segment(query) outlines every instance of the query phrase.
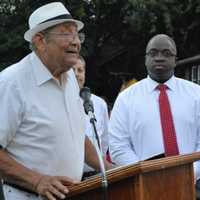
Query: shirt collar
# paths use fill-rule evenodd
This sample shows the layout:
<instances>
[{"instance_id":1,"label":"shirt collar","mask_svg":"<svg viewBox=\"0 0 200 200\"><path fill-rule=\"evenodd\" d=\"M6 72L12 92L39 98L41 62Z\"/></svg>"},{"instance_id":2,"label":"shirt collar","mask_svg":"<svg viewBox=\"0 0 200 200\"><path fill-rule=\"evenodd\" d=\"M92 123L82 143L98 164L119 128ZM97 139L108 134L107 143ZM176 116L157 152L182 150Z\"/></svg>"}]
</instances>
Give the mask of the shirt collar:
<instances>
[{"instance_id":1,"label":"shirt collar","mask_svg":"<svg viewBox=\"0 0 200 200\"><path fill-rule=\"evenodd\" d=\"M31 62L33 70L33 71L37 85L39 86L48 81L51 79L53 79L53 76L47 68L41 61L37 55L36 56L35 52L32 52L31 55Z\"/></svg>"},{"instance_id":2,"label":"shirt collar","mask_svg":"<svg viewBox=\"0 0 200 200\"><path fill-rule=\"evenodd\" d=\"M157 82L150 78L150 76L148 76L147 79L148 83L147 81L148 85L148 90L149 92L153 92L160 83ZM166 85L167 85L168 88L173 91L175 88L175 78L173 75L169 80L164 83Z\"/></svg>"}]
</instances>

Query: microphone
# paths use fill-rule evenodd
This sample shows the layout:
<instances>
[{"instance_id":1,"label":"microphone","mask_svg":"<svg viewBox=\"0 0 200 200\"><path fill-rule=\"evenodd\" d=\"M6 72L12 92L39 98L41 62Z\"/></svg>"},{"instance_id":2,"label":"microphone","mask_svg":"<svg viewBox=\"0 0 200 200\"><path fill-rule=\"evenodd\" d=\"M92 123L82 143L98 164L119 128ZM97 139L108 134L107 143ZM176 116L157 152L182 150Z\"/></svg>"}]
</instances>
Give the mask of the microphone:
<instances>
[{"instance_id":1,"label":"microphone","mask_svg":"<svg viewBox=\"0 0 200 200\"><path fill-rule=\"evenodd\" d=\"M90 100L91 94L90 88L86 87L83 87L80 91L80 97L85 101L86 101Z\"/></svg>"},{"instance_id":2,"label":"microphone","mask_svg":"<svg viewBox=\"0 0 200 200\"><path fill-rule=\"evenodd\" d=\"M107 191L108 184L106 175L105 168L103 160L102 151L99 138L96 127L96 118L94 113L94 109L92 101L90 100L91 94L90 88L86 87L83 87L80 91L80 96L83 100L83 104L85 112L89 117L90 118L90 122L92 125L94 132L94 133L98 147L95 145L99 161L100 165L101 172L102 178L102 185L104 193L104 200L108 200Z\"/></svg>"},{"instance_id":3,"label":"microphone","mask_svg":"<svg viewBox=\"0 0 200 200\"><path fill-rule=\"evenodd\" d=\"M94 131L98 146L101 151L100 141L97 133L96 126L95 121L96 123L96 118L94 112L93 102L90 100L91 94L90 88L86 87L83 87L80 91L80 96L83 100L83 104L85 112L85 113L89 116L90 122L93 126Z\"/></svg>"},{"instance_id":4,"label":"microphone","mask_svg":"<svg viewBox=\"0 0 200 200\"><path fill-rule=\"evenodd\" d=\"M84 103L83 102L84 109L86 114L90 114L88 113L90 112L94 113L94 109L92 101L90 99L91 95L90 88L86 87L83 87L80 91L80 97L83 99Z\"/></svg>"}]
</instances>

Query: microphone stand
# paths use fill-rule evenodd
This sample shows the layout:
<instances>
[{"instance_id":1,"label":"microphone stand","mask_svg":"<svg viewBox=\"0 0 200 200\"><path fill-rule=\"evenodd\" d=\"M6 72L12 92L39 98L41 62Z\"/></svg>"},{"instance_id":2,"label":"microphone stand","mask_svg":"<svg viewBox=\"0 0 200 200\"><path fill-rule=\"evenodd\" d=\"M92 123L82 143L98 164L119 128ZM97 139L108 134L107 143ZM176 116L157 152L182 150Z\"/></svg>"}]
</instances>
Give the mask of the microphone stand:
<instances>
[{"instance_id":1,"label":"microphone stand","mask_svg":"<svg viewBox=\"0 0 200 200\"><path fill-rule=\"evenodd\" d=\"M96 127L96 119L94 113L90 111L88 111L88 115L90 120L91 125L92 123L93 130L96 140L97 145L95 145L99 161L100 165L101 174L102 182L103 196L103 200L108 200L108 191L107 193L108 183L106 173L105 167L103 159L101 147L99 138Z\"/></svg>"},{"instance_id":2,"label":"microphone stand","mask_svg":"<svg viewBox=\"0 0 200 200\"><path fill-rule=\"evenodd\" d=\"M0 179L0 200L5 200L3 189L3 184L1 178Z\"/></svg>"},{"instance_id":3,"label":"microphone stand","mask_svg":"<svg viewBox=\"0 0 200 200\"><path fill-rule=\"evenodd\" d=\"M94 114L94 110L92 101L90 99L91 95L90 88L86 87L83 87L80 91L80 96L83 100L84 101L83 104L85 112L88 115L93 128L93 132L96 139L95 141L96 145L94 145L96 149L98 158L99 160L101 174L102 180L103 195L103 200L108 200L108 195L107 191L108 183L107 179L106 174L105 168L103 160L103 156L101 148L100 142L97 131L96 126L96 118Z\"/></svg>"}]
</instances>

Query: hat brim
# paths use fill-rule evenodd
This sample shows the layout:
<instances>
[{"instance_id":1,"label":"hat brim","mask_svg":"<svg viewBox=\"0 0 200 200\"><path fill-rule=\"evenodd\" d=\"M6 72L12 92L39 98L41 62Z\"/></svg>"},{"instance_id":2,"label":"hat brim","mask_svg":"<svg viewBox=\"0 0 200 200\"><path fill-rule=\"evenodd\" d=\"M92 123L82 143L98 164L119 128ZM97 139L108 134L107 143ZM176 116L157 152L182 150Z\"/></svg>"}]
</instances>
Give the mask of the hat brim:
<instances>
[{"instance_id":1,"label":"hat brim","mask_svg":"<svg viewBox=\"0 0 200 200\"><path fill-rule=\"evenodd\" d=\"M53 20L42 23L33 28L28 30L29 31L26 31L24 35L24 39L29 42L31 42L32 39L35 34L48 28L65 22L74 22L77 26L78 31L80 31L84 26L84 25L81 21L72 19L60 19L58 20Z\"/></svg>"}]
</instances>

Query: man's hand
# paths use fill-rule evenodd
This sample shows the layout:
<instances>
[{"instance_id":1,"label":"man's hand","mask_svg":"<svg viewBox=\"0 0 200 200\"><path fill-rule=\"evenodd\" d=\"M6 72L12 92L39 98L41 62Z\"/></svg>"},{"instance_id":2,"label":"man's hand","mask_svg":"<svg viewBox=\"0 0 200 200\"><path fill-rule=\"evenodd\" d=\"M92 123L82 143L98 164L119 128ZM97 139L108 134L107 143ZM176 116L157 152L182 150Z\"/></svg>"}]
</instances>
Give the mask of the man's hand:
<instances>
[{"instance_id":1,"label":"man's hand","mask_svg":"<svg viewBox=\"0 0 200 200\"><path fill-rule=\"evenodd\" d=\"M49 200L56 200L57 198L64 199L68 193L69 191L67 186L69 186L79 183L67 177L59 176L52 176L44 175L42 176L41 176L35 188L37 193L42 196L46 197Z\"/></svg>"}]
</instances>

